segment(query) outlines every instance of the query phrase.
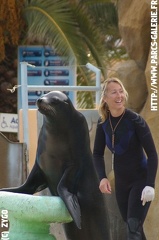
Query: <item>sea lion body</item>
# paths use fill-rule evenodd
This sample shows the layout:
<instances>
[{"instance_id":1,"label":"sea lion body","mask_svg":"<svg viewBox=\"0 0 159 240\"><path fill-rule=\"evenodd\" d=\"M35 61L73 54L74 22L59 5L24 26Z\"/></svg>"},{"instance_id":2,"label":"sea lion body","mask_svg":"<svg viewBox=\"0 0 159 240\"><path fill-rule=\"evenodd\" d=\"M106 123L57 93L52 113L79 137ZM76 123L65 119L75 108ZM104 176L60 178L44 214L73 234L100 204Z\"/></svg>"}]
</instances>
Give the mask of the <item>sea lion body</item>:
<instances>
[{"instance_id":1,"label":"sea lion body","mask_svg":"<svg viewBox=\"0 0 159 240\"><path fill-rule=\"evenodd\" d=\"M92 154L90 148L90 142L88 126L84 116L74 108L69 98L64 93L56 91L53 91L46 94L37 100L38 110L44 115L43 125L39 135L37 151L35 163L26 181L22 186L15 188L2 189L0 190L20 193L33 194L48 187L53 196L60 196L65 203L73 219L73 222L64 224L65 232L68 240L110 240L108 217L108 215L103 196L99 190L99 183L93 164Z\"/></svg>"}]
</instances>

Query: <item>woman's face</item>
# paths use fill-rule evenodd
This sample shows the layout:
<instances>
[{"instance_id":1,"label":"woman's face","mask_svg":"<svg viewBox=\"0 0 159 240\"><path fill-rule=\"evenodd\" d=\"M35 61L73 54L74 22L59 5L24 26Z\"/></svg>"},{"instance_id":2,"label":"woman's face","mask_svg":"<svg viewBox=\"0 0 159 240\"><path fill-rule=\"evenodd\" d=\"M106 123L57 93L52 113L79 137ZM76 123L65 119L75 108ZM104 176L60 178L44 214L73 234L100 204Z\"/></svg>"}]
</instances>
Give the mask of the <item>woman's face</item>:
<instances>
[{"instance_id":1,"label":"woman's face","mask_svg":"<svg viewBox=\"0 0 159 240\"><path fill-rule=\"evenodd\" d=\"M126 97L125 99L125 94L122 87L121 86L121 85L115 82L111 82L109 83L108 83L106 91L105 90L105 95L103 99L107 104L109 108L110 112L112 110L122 110L124 108Z\"/></svg>"}]
</instances>

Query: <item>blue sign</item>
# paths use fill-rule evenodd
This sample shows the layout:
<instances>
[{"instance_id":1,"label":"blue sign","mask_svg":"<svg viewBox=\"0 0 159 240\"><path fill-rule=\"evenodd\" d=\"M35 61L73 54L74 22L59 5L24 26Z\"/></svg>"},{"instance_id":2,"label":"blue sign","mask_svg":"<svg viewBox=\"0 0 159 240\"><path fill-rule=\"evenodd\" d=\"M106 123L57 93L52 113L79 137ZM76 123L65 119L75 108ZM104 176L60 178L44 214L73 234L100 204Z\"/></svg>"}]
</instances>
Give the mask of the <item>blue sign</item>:
<instances>
[{"instance_id":1,"label":"blue sign","mask_svg":"<svg viewBox=\"0 0 159 240\"><path fill-rule=\"evenodd\" d=\"M75 78L76 80L76 69L75 62L72 64L73 61L71 61L61 56L53 49L48 47L40 46L20 46L18 49L18 64L19 62L18 69L19 67L18 74L18 85L21 85L20 72L20 62L26 62L36 67L27 66L27 75L28 85L46 86L47 85L58 85L62 86L71 85L76 86ZM38 98L42 95L46 93L46 91L28 91L28 105L30 109L36 108L36 102ZM21 92L21 88L18 88L18 109L22 108ZM74 104L75 98L75 93L66 91L65 94L69 96Z\"/></svg>"}]
</instances>

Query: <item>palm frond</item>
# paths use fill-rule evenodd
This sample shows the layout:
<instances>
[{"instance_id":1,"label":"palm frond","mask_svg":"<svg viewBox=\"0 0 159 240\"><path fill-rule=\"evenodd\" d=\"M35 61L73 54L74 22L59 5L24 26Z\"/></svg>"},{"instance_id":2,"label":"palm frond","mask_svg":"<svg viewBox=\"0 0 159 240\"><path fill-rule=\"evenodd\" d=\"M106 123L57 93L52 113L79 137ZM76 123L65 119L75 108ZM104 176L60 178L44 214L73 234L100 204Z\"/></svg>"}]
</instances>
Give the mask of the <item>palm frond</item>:
<instances>
[{"instance_id":1,"label":"palm frond","mask_svg":"<svg viewBox=\"0 0 159 240\"><path fill-rule=\"evenodd\" d=\"M71 14L67 1L43 1L41 0L37 1L35 0L25 5L24 14L28 27L28 34L27 39L30 43L34 41L48 45L53 46L59 50L57 51L63 55L75 55L80 54L80 48L76 48L74 49L72 45L70 40L72 36L76 30L76 27Z\"/></svg>"},{"instance_id":2,"label":"palm frond","mask_svg":"<svg viewBox=\"0 0 159 240\"><path fill-rule=\"evenodd\" d=\"M33 0L25 5L24 13L28 26L28 40L33 42L34 41L42 43L46 45L50 45L57 49L57 51L63 55L68 56L75 57L77 61L77 64L85 64L89 61L87 55L88 51L94 56L95 62L97 59L97 65L102 66L102 56L99 58L100 53L103 54L102 43L103 39L101 38L101 34L95 26L94 22L89 15L85 8L80 5L75 3L75 0L70 2L65 0L47 1L37 0Z\"/></svg>"},{"instance_id":3,"label":"palm frond","mask_svg":"<svg viewBox=\"0 0 159 240\"><path fill-rule=\"evenodd\" d=\"M89 52L96 65L102 69L103 73L103 75L105 75L104 66L104 60L103 56L104 50L104 36L103 34L97 26L96 22L86 7L80 3L77 4L76 1L70 1L75 3L71 4L72 10L73 11L75 20L80 27L80 30L83 43L84 42L86 47L85 48L87 54Z\"/></svg>"},{"instance_id":4,"label":"palm frond","mask_svg":"<svg viewBox=\"0 0 159 240\"><path fill-rule=\"evenodd\" d=\"M95 107L94 104L94 99L93 97L94 93L89 91L84 91L86 92L80 91L78 92L77 93L77 107L83 109L91 109ZM92 76L92 72L89 71L83 67L81 67L79 66L77 70L77 82L79 86L90 86L92 85L92 81L93 77Z\"/></svg>"},{"instance_id":5,"label":"palm frond","mask_svg":"<svg viewBox=\"0 0 159 240\"><path fill-rule=\"evenodd\" d=\"M78 85L90 85L92 82L92 75L83 69L80 65L84 65L91 60L91 63L102 69L103 76L106 77L105 68L105 35L106 31L101 28L103 19L109 19L108 13L110 9L106 12L104 9L108 8L108 1L96 1L60 0L46 0L48 1L40 0L25 0L24 15L28 27L26 44L30 44L37 43L53 47L59 55L67 56L70 58L75 58L77 63L78 68L77 69L78 75L77 79ZM94 97L92 92L77 92L77 99L79 107L91 108L94 107ZM101 14L103 8L104 12L100 19L98 19L99 14ZM88 53L92 56L88 59Z\"/></svg>"}]
</instances>

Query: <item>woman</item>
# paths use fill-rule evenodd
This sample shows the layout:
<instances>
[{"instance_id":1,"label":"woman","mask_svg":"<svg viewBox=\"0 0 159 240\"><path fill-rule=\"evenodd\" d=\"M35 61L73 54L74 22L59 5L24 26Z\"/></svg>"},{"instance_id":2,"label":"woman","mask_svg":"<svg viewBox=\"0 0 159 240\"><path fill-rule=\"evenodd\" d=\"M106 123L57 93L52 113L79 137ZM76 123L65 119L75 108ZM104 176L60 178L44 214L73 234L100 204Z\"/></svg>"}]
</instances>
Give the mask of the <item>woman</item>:
<instances>
[{"instance_id":1,"label":"woman","mask_svg":"<svg viewBox=\"0 0 159 240\"><path fill-rule=\"evenodd\" d=\"M111 194L111 186L105 171L104 158L104 152L106 145L112 153L112 161L115 177L115 189L118 206L123 219L127 224L127 240L145 240L146 238L143 231L143 224L151 202L154 198L155 192L154 187L158 161L157 154L150 130L147 124L141 116L125 107L128 96L128 94L120 80L116 78L110 78L105 81L104 84L99 108L100 118L97 125L96 133L93 152L94 162L100 181L99 189L103 193Z\"/></svg>"}]
</instances>

